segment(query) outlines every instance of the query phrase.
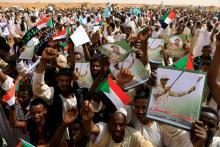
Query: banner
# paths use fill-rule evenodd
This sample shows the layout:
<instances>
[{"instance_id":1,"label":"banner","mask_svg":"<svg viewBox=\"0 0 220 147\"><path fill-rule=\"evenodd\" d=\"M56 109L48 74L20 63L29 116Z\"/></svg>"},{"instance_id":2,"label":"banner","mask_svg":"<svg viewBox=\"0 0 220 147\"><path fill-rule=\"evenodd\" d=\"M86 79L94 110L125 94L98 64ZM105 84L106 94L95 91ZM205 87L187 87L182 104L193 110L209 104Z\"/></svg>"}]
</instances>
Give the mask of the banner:
<instances>
[{"instance_id":1,"label":"banner","mask_svg":"<svg viewBox=\"0 0 220 147\"><path fill-rule=\"evenodd\" d=\"M54 33L52 29L49 29L44 32L44 36L39 39L39 43L35 46L35 51L38 56L41 56L43 51L45 48L46 47L48 46L49 39L52 37L53 33Z\"/></svg>"},{"instance_id":2,"label":"banner","mask_svg":"<svg viewBox=\"0 0 220 147\"><path fill-rule=\"evenodd\" d=\"M38 30L36 26L27 31L23 37L22 38L23 43L26 44L35 36L36 36L36 34L40 32L39 28Z\"/></svg>"}]
</instances>

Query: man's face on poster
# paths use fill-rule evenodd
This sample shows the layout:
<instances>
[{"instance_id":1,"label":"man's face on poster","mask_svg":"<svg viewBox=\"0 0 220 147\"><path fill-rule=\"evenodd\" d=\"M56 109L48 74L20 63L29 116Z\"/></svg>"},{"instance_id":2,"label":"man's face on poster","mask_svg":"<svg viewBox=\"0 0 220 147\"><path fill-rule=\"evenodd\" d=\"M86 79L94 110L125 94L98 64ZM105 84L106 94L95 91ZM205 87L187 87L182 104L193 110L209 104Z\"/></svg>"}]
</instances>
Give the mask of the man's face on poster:
<instances>
[{"instance_id":1,"label":"man's face on poster","mask_svg":"<svg viewBox=\"0 0 220 147\"><path fill-rule=\"evenodd\" d=\"M113 52L117 54L120 54L120 50L119 47L115 46L111 46L112 53Z\"/></svg>"},{"instance_id":2,"label":"man's face on poster","mask_svg":"<svg viewBox=\"0 0 220 147\"><path fill-rule=\"evenodd\" d=\"M175 44L176 46L180 46L180 39L178 38L176 39L175 40Z\"/></svg>"},{"instance_id":3,"label":"man's face on poster","mask_svg":"<svg viewBox=\"0 0 220 147\"><path fill-rule=\"evenodd\" d=\"M162 86L166 86L167 85L167 81L170 79L161 79L160 81Z\"/></svg>"}]
</instances>

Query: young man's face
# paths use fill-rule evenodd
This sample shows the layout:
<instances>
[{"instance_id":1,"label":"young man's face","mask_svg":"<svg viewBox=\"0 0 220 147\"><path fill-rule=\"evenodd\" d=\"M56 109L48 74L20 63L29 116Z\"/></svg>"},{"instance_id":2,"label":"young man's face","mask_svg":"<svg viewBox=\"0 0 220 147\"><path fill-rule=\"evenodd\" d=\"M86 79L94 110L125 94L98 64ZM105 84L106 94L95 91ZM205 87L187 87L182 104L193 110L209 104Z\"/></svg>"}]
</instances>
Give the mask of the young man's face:
<instances>
[{"instance_id":1,"label":"young man's face","mask_svg":"<svg viewBox=\"0 0 220 147\"><path fill-rule=\"evenodd\" d=\"M43 122L44 118L44 116L47 112L47 111L44 105L40 104L38 105L31 106L30 111L31 118L37 123L38 123L38 124Z\"/></svg>"},{"instance_id":2,"label":"young man's face","mask_svg":"<svg viewBox=\"0 0 220 147\"><path fill-rule=\"evenodd\" d=\"M92 76L97 76L101 70L101 66L99 62L97 61L93 62L91 64L91 72Z\"/></svg>"},{"instance_id":3,"label":"young man's face","mask_svg":"<svg viewBox=\"0 0 220 147\"><path fill-rule=\"evenodd\" d=\"M124 114L119 113L115 113L111 116L109 124L109 128L112 138L116 143L120 143L123 139L125 134L126 122L126 120L124 116L122 115Z\"/></svg>"},{"instance_id":4,"label":"young man's face","mask_svg":"<svg viewBox=\"0 0 220 147\"><path fill-rule=\"evenodd\" d=\"M31 100L29 96L29 92L27 91L19 91L17 94L17 98L19 102L22 107L27 107L30 101Z\"/></svg>"},{"instance_id":5,"label":"young man's face","mask_svg":"<svg viewBox=\"0 0 220 147\"><path fill-rule=\"evenodd\" d=\"M129 27L126 28L126 33L125 31L126 35L130 35L132 31L133 30Z\"/></svg>"},{"instance_id":6,"label":"young man's face","mask_svg":"<svg viewBox=\"0 0 220 147\"><path fill-rule=\"evenodd\" d=\"M209 56L211 52L211 49L208 47L206 47L202 49L202 52L204 56Z\"/></svg>"},{"instance_id":7,"label":"young man's face","mask_svg":"<svg viewBox=\"0 0 220 147\"><path fill-rule=\"evenodd\" d=\"M139 120L143 123L145 123L145 120L146 108L148 101L146 98L142 98L140 99L136 99L134 102L133 112L134 112Z\"/></svg>"},{"instance_id":8,"label":"young man's face","mask_svg":"<svg viewBox=\"0 0 220 147\"><path fill-rule=\"evenodd\" d=\"M218 122L219 124L217 116L215 114L208 112L201 112L200 118L200 122L201 120L207 129L207 134L208 138L213 137L218 129Z\"/></svg>"},{"instance_id":9,"label":"young man's face","mask_svg":"<svg viewBox=\"0 0 220 147\"><path fill-rule=\"evenodd\" d=\"M71 88L72 77L71 76L63 75L59 75L58 78L58 82L60 90L64 93L69 92Z\"/></svg>"},{"instance_id":10,"label":"young man's face","mask_svg":"<svg viewBox=\"0 0 220 147\"><path fill-rule=\"evenodd\" d=\"M108 35L111 35L112 33L112 28L110 27L107 28Z\"/></svg>"},{"instance_id":11,"label":"young man's face","mask_svg":"<svg viewBox=\"0 0 220 147\"><path fill-rule=\"evenodd\" d=\"M79 123L73 123L70 127L71 132L70 133L70 138L74 140L74 142L77 142L82 139L82 134L81 127Z\"/></svg>"}]
</instances>

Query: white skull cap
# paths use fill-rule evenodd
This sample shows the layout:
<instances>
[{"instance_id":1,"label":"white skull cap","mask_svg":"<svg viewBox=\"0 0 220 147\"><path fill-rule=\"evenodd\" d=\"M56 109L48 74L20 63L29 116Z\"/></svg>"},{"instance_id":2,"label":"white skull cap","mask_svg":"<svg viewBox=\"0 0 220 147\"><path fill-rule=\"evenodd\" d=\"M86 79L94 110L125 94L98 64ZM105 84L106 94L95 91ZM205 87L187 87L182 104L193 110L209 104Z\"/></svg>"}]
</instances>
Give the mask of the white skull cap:
<instances>
[{"instance_id":1,"label":"white skull cap","mask_svg":"<svg viewBox=\"0 0 220 147\"><path fill-rule=\"evenodd\" d=\"M127 112L125 108L120 108L115 112L120 113L121 113L127 117Z\"/></svg>"}]
</instances>

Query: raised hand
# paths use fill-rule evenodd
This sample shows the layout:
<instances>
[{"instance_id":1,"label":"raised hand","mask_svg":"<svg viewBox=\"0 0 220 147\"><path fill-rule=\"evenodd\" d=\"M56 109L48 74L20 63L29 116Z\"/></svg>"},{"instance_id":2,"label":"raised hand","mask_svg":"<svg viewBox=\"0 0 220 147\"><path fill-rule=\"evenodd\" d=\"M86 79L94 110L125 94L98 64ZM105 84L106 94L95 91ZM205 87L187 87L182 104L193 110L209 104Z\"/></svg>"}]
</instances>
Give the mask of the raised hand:
<instances>
[{"instance_id":1,"label":"raised hand","mask_svg":"<svg viewBox=\"0 0 220 147\"><path fill-rule=\"evenodd\" d=\"M80 75L79 67L78 69L77 67L73 74L73 79L76 81L79 79Z\"/></svg>"},{"instance_id":2,"label":"raised hand","mask_svg":"<svg viewBox=\"0 0 220 147\"><path fill-rule=\"evenodd\" d=\"M66 113L65 111L63 122L64 122L64 124L68 125L72 123L72 121L73 123L76 118L78 114L78 110L74 108L71 108L73 109L69 109Z\"/></svg>"},{"instance_id":3,"label":"raised hand","mask_svg":"<svg viewBox=\"0 0 220 147\"><path fill-rule=\"evenodd\" d=\"M44 59L48 60L56 58L58 54L58 51L56 49L50 48L46 48L42 53L42 59Z\"/></svg>"},{"instance_id":4,"label":"raised hand","mask_svg":"<svg viewBox=\"0 0 220 147\"><path fill-rule=\"evenodd\" d=\"M194 146L195 147L199 147L204 146L206 138L207 138L207 131L204 124L202 123L204 122L199 121L195 121L197 122L193 123L191 135L191 140Z\"/></svg>"},{"instance_id":5,"label":"raised hand","mask_svg":"<svg viewBox=\"0 0 220 147\"><path fill-rule=\"evenodd\" d=\"M196 90L196 87L194 86L189 90L189 94L190 93Z\"/></svg>"},{"instance_id":6,"label":"raised hand","mask_svg":"<svg viewBox=\"0 0 220 147\"><path fill-rule=\"evenodd\" d=\"M94 109L91 103L87 100L86 100L83 105L80 111L80 115L81 115L83 120L86 121L92 120L92 119L94 116Z\"/></svg>"},{"instance_id":7,"label":"raised hand","mask_svg":"<svg viewBox=\"0 0 220 147\"><path fill-rule=\"evenodd\" d=\"M147 42L148 38L150 37L152 33L152 29L149 27L146 28L140 32L139 32L138 36L137 36L140 41L143 42Z\"/></svg>"},{"instance_id":8,"label":"raised hand","mask_svg":"<svg viewBox=\"0 0 220 147\"><path fill-rule=\"evenodd\" d=\"M123 87L124 85L128 83L132 80L134 76L129 69L125 68L126 69L121 69L118 75L117 74L118 84Z\"/></svg>"}]
</instances>

